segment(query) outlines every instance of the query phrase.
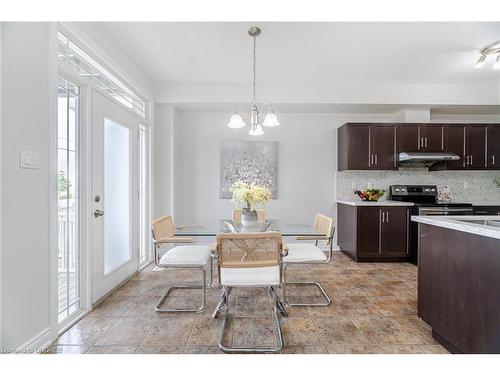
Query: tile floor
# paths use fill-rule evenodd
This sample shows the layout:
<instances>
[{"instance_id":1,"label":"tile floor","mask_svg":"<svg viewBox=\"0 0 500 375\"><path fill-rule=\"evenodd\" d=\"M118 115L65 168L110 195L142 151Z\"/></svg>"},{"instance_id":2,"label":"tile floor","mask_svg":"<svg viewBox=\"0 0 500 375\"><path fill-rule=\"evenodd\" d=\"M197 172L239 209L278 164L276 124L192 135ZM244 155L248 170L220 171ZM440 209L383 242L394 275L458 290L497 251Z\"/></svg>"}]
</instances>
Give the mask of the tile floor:
<instances>
[{"instance_id":1,"label":"tile floor","mask_svg":"<svg viewBox=\"0 0 500 375\"><path fill-rule=\"evenodd\" d=\"M285 345L284 353L448 353L431 336L430 328L416 316L417 268L409 263L357 263L337 251L329 265L289 267L288 275L297 280L315 279L321 281L334 302L328 307L300 307L288 308L289 317L281 319ZM155 271L152 265L137 275L100 304L90 313L62 335L51 349L58 353L221 353L217 346L222 318L212 319L211 314L218 299L219 291L216 287L209 290L207 298L207 308L201 313L158 313L153 309L157 300L171 283L195 282L197 274L186 270L167 270ZM266 292L258 289L240 289L231 295L231 313L235 316L231 320L225 340L233 345L264 344L273 344L275 339L272 321L269 314L270 308ZM171 306L195 306L199 301L199 290L187 291L176 291L169 302ZM290 297L308 301L317 300L319 296L316 290L309 287L290 288Z\"/></svg>"}]
</instances>

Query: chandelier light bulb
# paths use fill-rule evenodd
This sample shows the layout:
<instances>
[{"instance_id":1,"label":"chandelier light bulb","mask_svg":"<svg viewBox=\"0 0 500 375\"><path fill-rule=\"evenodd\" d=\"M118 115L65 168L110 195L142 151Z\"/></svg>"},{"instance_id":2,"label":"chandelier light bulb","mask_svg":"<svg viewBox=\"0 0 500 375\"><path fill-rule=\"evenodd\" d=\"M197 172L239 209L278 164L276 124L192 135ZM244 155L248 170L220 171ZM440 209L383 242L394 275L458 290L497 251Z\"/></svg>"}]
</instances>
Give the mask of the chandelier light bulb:
<instances>
[{"instance_id":1,"label":"chandelier light bulb","mask_svg":"<svg viewBox=\"0 0 500 375\"><path fill-rule=\"evenodd\" d=\"M245 127L246 124L238 113L234 113L231 117L229 124L228 122L228 127L234 129L241 128Z\"/></svg>"},{"instance_id":2,"label":"chandelier light bulb","mask_svg":"<svg viewBox=\"0 0 500 375\"><path fill-rule=\"evenodd\" d=\"M482 54L481 55L478 60L475 64L474 68L482 68L485 64L486 55Z\"/></svg>"},{"instance_id":3,"label":"chandelier light bulb","mask_svg":"<svg viewBox=\"0 0 500 375\"><path fill-rule=\"evenodd\" d=\"M498 55L495 62L493 66L494 69L500 69L500 54L498 54Z\"/></svg>"},{"instance_id":4,"label":"chandelier light bulb","mask_svg":"<svg viewBox=\"0 0 500 375\"><path fill-rule=\"evenodd\" d=\"M275 127L280 125L276 115L272 109L271 109L266 116L264 122L263 121L263 126L270 127Z\"/></svg>"},{"instance_id":5,"label":"chandelier light bulb","mask_svg":"<svg viewBox=\"0 0 500 375\"><path fill-rule=\"evenodd\" d=\"M261 125L259 124L253 126L252 127L249 132L249 135L255 136L259 136L264 134L264 132Z\"/></svg>"}]
</instances>

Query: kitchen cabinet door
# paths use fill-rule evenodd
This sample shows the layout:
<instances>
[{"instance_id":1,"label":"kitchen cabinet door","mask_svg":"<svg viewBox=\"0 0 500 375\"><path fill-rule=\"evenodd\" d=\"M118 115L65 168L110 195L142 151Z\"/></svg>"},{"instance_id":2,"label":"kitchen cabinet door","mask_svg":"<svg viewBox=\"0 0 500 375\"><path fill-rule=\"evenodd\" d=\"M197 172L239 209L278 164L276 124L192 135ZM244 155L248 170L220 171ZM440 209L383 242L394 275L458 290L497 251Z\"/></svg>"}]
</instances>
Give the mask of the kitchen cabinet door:
<instances>
[{"instance_id":1,"label":"kitchen cabinet door","mask_svg":"<svg viewBox=\"0 0 500 375\"><path fill-rule=\"evenodd\" d=\"M437 125L422 125L420 129L421 137L423 141L423 145L422 150L429 152L440 152L444 150L444 142L443 138L444 134L444 126L435 124Z\"/></svg>"},{"instance_id":2,"label":"kitchen cabinet door","mask_svg":"<svg viewBox=\"0 0 500 375\"><path fill-rule=\"evenodd\" d=\"M384 255L402 257L409 255L409 229L410 209L405 207L384 207L381 214L380 249L380 253Z\"/></svg>"},{"instance_id":3,"label":"kitchen cabinet door","mask_svg":"<svg viewBox=\"0 0 500 375\"><path fill-rule=\"evenodd\" d=\"M466 128L465 125L460 125L447 125L446 132L446 151L451 152L457 154L460 158L460 160L454 161L446 161L447 169L452 170L456 170L465 169L466 165L465 160L465 132Z\"/></svg>"},{"instance_id":4,"label":"kitchen cabinet door","mask_svg":"<svg viewBox=\"0 0 500 375\"><path fill-rule=\"evenodd\" d=\"M487 125L487 167L489 169L496 169L496 170L500 169L500 123L495 125Z\"/></svg>"},{"instance_id":5,"label":"kitchen cabinet door","mask_svg":"<svg viewBox=\"0 0 500 375\"><path fill-rule=\"evenodd\" d=\"M471 169L486 169L486 125L473 125L468 125L467 128L466 138L467 150L466 168Z\"/></svg>"},{"instance_id":6,"label":"kitchen cabinet door","mask_svg":"<svg viewBox=\"0 0 500 375\"><path fill-rule=\"evenodd\" d=\"M416 152L420 151L420 135L419 126L414 124L409 125L403 124L399 124L396 130L397 132L397 152Z\"/></svg>"},{"instance_id":7,"label":"kitchen cabinet door","mask_svg":"<svg viewBox=\"0 0 500 375\"><path fill-rule=\"evenodd\" d=\"M356 124L356 125L348 127L347 132L348 163L348 169L353 170L365 170L370 169L370 124Z\"/></svg>"},{"instance_id":8,"label":"kitchen cabinet door","mask_svg":"<svg viewBox=\"0 0 500 375\"><path fill-rule=\"evenodd\" d=\"M388 170L397 169L396 165L395 134L395 125L383 125L373 124L370 129L371 169L384 170Z\"/></svg>"},{"instance_id":9,"label":"kitchen cabinet door","mask_svg":"<svg viewBox=\"0 0 500 375\"><path fill-rule=\"evenodd\" d=\"M378 207L358 207L357 216L358 225L357 226L357 240L358 246L357 251L359 257L378 255L380 246L380 225L381 209Z\"/></svg>"}]
</instances>

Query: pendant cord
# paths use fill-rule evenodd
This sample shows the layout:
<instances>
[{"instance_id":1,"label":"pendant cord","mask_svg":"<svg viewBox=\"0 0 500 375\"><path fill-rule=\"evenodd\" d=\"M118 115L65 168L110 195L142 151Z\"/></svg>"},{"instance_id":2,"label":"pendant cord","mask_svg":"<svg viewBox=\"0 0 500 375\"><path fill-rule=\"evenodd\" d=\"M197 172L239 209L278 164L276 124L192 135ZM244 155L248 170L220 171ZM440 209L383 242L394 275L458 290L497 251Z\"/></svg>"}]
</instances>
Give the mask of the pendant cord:
<instances>
[{"instance_id":1,"label":"pendant cord","mask_svg":"<svg viewBox=\"0 0 500 375\"><path fill-rule=\"evenodd\" d=\"M253 36L253 102L255 105L256 101L256 36Z\"/></svg>"}]
</instances>

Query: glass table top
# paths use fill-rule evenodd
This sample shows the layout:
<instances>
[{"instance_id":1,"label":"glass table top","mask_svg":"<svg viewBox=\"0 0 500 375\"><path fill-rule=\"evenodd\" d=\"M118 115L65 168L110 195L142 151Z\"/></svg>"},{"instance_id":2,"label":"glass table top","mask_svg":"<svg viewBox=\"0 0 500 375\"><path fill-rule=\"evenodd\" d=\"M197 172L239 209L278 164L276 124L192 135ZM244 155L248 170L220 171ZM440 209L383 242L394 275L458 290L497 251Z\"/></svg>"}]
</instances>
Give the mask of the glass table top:
<instances>
[{"instance_id":1,"label":"glass table top","mask_svg":"<svg viewBox=\"0 0 500 375\"><path fill-rule=\"evenodd\" d=\"M215 219L213 220L202 220L196 223L188 224L181 224L176 226L176 236L186 236L190 237L199 236L215 236L220 233L229 233L234 232L238 233L251 232L255 232L276 231L281 232L283 236L313 236L319 234L311 224L307 223L282 220L269 219L264 222L258 222L248 226L244 226L237 222L234 222L230 219Z\"/></svg>"}]
</instances>

